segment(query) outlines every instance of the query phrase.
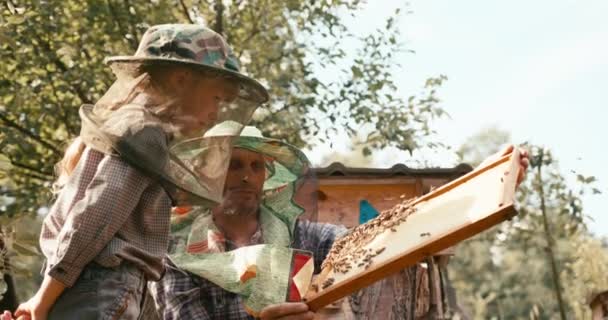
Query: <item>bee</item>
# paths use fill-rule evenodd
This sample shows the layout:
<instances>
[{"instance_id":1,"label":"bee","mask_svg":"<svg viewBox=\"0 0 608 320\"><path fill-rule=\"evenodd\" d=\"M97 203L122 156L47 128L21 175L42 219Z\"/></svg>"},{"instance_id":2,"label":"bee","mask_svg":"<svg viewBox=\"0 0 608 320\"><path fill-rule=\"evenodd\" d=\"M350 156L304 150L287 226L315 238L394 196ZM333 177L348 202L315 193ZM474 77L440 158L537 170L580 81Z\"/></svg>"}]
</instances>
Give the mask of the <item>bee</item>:
<instances>
[{"instance_id":1,"label":"bee","mask_svg":"<svg viewBox=\"0 0 608 320\"><path fill-rule=\"evenodd\" d=\"M322 289L325 289L330 286L334 283L334 278L328 278L322 285Z\"/></svg>"}]
</instances>

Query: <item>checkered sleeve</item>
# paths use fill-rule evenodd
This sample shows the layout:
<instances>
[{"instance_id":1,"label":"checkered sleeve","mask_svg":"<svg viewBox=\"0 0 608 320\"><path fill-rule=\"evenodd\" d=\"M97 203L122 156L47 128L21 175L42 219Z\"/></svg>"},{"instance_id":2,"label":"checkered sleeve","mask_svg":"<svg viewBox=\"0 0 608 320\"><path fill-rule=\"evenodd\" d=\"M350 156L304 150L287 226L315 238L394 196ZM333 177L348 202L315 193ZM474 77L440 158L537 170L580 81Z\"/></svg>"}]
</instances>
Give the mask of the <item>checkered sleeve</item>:
<instances>
[{"instance_id":1,"label":"checkered sleeve","mask_svg":"<svg viewBox=\"0 0 608 320\"><path fill-rule=\"evenodd\" d=\"M151 183L151 179L117 157L107 155L103 155L96 151L90 150L93 154L90 158L81 159L84 163L80 164L83 171L73 173L93 176L91 180L72 177L73 182L68 188L76 188L76 194L83 194L82 198L72 204L69 208L66 220L57 237L57 243L54 264L49 266L48 273L53 278L69 287L73 285L86 265L92 261L113 237L136 207L145 188ZM103 157L96 166L93 157Z\"/></svg>"},{"instance_id":2,"label":"checkered sleeve","mask_svg":"<svg viewBox=\"0 0 608 320\"><path fill-rule=\"evenodd\" d=\"M201 287L200 281L194 276L178 268L168 259L164 259L165 265L165 273L162 279L157 282L149 282L148 286L149 291L155 302L156 308L162 319L166 320L187 319L211 319L205 307L202 303L201 293L204 292ZM213 299L210 295L207 299Z\"/></svg>"},{"instance_id":3,"label":"checkered sleeve","mask_svg":"<svg viewBox=\"0 0 608 320\"><path fill-rule=\"evenodd\" d=\"M296 238L296 244L299 248L313 252L315 267L315 273L321 272L321 264L329 252L335 240L339 238L347 232L347 230L344 226L325 223L320 223L304 221L299 221Z\"/></svg>"}]
</instances>

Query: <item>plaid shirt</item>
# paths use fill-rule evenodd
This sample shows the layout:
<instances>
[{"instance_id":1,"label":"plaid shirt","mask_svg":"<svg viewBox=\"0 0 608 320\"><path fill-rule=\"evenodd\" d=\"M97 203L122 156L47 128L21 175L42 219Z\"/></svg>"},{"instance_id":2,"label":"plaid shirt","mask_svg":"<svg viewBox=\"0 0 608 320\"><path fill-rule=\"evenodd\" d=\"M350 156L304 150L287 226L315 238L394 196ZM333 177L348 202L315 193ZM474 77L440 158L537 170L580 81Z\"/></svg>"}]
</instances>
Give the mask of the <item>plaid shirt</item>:
<instances>
[{"instance_id":1,"label":"plaid shirt","mask_svg":"<svg viewBox=\"0 0 608 320\"><path fill-rule=\"evenodd\" d=\"M244 311L240 297L236 294L227 291L207 280L177 268L170 260L166 259L166 272L161 281L149 283L149 290L155 301L156 307L162 319L166 320L181 319L217 319L228 320L255 319ZM329 224L300 221L296 227L295 240L292 248L312 251L314 255L315 267L315 273L320 272L322 262L326 256L337 236L343 232L345 228Z\"/></svg>"},{"instance_id":2,"label":"plaid shirt","mask_svg":"<svg viewBox=\"0 0 608 320\"><path fill-rule=\"evenodd\" d=\"M167 252L168 244L171 202L168 196L160 184L117 157L103 154L90 148L86 148L68 182L61 191L56 201L44 221L40 238L40 246L47 260L46 271L50 276L69 287L74 284L85 266L93 261L105 267L116 267L124 260L131 262L145 273L148 279L159 280L164 270L162 258Z\"/></svg>"}]
</instances>

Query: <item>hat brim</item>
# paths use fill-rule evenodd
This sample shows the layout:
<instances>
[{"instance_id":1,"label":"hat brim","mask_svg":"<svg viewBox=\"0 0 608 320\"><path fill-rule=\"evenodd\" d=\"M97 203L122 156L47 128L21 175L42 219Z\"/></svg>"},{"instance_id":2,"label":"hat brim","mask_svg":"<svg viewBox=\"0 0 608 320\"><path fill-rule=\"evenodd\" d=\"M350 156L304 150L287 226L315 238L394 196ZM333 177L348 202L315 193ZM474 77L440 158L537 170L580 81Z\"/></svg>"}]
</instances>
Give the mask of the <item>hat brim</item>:
<instances>
[{"instance_id":1,"label":"hat brim","mask_svg":"<svg viewBox=\"0 0 608 320\"><path fill-rule=\"evenodd\" d=\"M105 63L114 68L121 66L126 69L128 69L130 65L132 67L144 65L179 65L190 66L204 71L215 72L225 76L234 78L249 89L248 91L254 94L254 100L261 104L267 102L269 99L269 95L267 89L260 83L254 79L234 71L210 65L203 64L192 61L187 61L171 58L149 57L119 56L105 58Z\"/></svg>"},{"instance_id":2,"label":"hat brim","mask_svg":"<svg viewBox=\"0 0 608 320\"><path fill-rule=\"evenodd\" d=\"M271 158L283 166L298 178L300 178L307 174L311 166L310 162L304 153L296 147L280 140L265 137L249 136L236 136L233 145L234 148L246 149L263 155ZM192 155L199 154L209 146L200 142L226 137L220 135L216 136L192 138L170 148L178 154L180 149ZM198 148L193 146L200 146Z\"/></svg>"},{"instance_id":3,"label":"hat brim","mask_svg":"<svg viewBox=\"0 0 608 320\"><path fill-rule=\"evenodd\" d=\"M301 150L294 146L280 140L265 137L245 136L240 136L236 138L234 145L235 148L247 149L256 152L264 154L271 157L294 172L311 167L307 157ZM254 143L247 143L249 142L256 142Z\"/></svg>"}]
</instances>

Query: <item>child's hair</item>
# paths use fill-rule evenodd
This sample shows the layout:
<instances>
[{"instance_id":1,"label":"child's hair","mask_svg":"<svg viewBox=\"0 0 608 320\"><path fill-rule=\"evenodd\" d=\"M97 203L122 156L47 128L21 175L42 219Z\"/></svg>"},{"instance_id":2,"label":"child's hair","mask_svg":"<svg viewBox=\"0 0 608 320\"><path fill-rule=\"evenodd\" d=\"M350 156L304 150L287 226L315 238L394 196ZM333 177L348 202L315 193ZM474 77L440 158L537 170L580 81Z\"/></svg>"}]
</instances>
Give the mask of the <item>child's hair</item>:
<instances>
[{"instance_id":1,"label":"child's hair","mask_svg":"<svg viewBox=\"0 0 608 320\"><path fill-rule=\"evenodd\" d=\"M67 182L69 177L76 167L85 149L85 145L80 137L76 137L67 147L63 157L55 166L55 171L57 178L53 186L53 191L58 192Z\"/></svg>"},{"instance_id":2,"label":"child's hair","mask_svg":"<svg viewBox=\"0 0 608 320\"><path fill-rule=\"evenodd\" d=\"M138 67L138 77L133 74L121 73L117 73L118 80L115 83L97 103L102 105L109 110L115 110L128 103L132 100L134 91L151 90L166 90L166 84L163 80L169 71L170 66L160 66L158 67L150 66ZM66 149L62 159L56 164L55 169L56 180L53 185L53 192L57 194L66 183L76 167L86 147L80 136L72 140ZM155 113L158 113L162 117L168 110L151 110ZM125 84L130 84L132 88L125 88ZM124 80L131 78L133 81L124 82ZM138 81L134 78L142 78L142 81Z\"/></svg>"},{"instance_id":3,"label":"child's hair","mask_svg":"<svg viewBox=\"0 0 608 320\"><path fill-rule=\"evenodd\" d=\"M101 99L97 101L96 106L106 110L115 110L131 103L141 92L150 95L149 104L144 102L145 106L167 126L167 132L174 132L173 123L176 109L175 105L178 99L172 95L175 89L165 80L169 77L169 73L181 69L193 73L193 79L199 79L203 77L216 77L221 75L210 72L195 71L185 66L177 66L170 64L157 64L153 65L135 65L113 70L117 77L116 82L109 88ZM55 193L62 188L77 165L86 146L79 136L70 143L65 152L63 159L56 164L56 173L57 179L52 187ZM157 100L154 96L163 98Z\"/></svg>"}]
</instances>

